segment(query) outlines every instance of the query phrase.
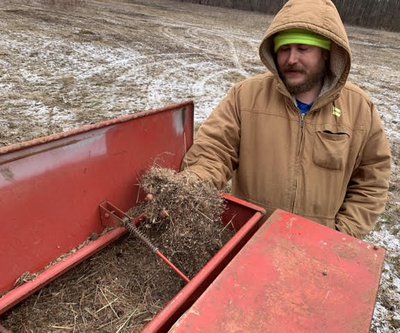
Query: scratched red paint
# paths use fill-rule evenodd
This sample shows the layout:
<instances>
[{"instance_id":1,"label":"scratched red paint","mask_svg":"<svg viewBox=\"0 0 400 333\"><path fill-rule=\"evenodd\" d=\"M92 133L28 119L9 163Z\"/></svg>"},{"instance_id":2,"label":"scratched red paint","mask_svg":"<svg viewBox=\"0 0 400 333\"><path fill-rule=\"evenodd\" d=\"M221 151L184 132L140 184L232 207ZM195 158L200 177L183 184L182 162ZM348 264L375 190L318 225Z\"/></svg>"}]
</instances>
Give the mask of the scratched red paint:
<instances>
[{"instance_id":1,"label":"scratched red paint","mask_svg":"<svg viewBox=\"0 0 400 333\"><path fill-rule=\"evenodd\" d=\"M240 332L252 333L257 332L352 332L357 333L369 331L379 283L385 251L358 240L295 215L278 210L260 229L203 294L177 322L170 332L174 333L189 332L217 333Z\"/></svg>"}]
</instances>

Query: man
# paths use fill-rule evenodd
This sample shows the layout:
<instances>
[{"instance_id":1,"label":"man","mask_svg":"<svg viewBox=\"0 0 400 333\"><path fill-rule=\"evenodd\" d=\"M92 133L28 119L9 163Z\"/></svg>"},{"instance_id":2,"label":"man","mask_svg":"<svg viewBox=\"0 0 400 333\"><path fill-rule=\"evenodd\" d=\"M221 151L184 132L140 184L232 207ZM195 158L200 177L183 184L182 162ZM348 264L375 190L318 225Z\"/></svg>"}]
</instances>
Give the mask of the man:
<instances>
[{"instance_id":1,"label":"man","mask_svg":"<svg viewBox=\"0 0 400 333\"><path fill-rule=\"evenodd\" d=\"M361 89L347 81L351 62L349 42L341 19L333 3L328 0L289 0L273 20L260 46L260 57L270 72L246 80L234 86L223 100L199 129L195 142L185 157L183 165L188 173L211 182L221 190L232 176L232 194L265 207L268 216L277 208L289 211L350 235L361 238L374 228L377 216L383 212L387 196L390 171L390 149L378 114L369 97Z\"/></svg>"}]
</instances>

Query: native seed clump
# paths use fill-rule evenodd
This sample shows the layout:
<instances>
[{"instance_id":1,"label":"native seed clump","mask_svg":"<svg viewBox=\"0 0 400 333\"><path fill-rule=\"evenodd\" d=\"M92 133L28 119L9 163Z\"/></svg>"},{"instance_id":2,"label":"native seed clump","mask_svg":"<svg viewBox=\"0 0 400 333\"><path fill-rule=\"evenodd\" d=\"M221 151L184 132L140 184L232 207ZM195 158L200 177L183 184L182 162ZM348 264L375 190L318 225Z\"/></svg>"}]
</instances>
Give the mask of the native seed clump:
<instances>
[{"instance_id":1,"label":"native seed clump","mask_svg":"<svg viewBox=\"0 0 400 333\"><path fill-rule=\"evenodd\" d=\"M170 169L153 167L140 179L140 185L146 195L144 202L130 212L135 215L141 214L146 218L140 229L153 240L155 245L176 265L191 279L216 253L233 235L233 231L227 227L223 225L221 217L224 210L224 200L220 193L210 184Z\"/></svg>"}]
</instances>

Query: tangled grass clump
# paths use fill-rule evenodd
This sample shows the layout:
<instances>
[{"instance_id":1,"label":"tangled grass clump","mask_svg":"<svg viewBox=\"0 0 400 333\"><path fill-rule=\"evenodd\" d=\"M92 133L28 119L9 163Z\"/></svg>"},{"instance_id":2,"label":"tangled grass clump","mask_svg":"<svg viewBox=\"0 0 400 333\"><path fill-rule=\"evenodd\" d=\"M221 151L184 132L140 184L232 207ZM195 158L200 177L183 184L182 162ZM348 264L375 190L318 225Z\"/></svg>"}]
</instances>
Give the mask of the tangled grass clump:
<instances>
[{"instance_id":1,"label":"tangled grass clump","mask_svg":"<svg viewBox=\"0 0 400 333\"><path fill-rule=\"evenodd\" d=\"M170 260L179 266L189 277L193 277L224 244L233 235L232 231L223 225L221 216L225 208L223 198L216 188L211 184L183 173L178 173L172 169L153 167L140 179L140 185L143 191L147 194L144 202L134 209L134 214L141 214L145 217L145 221L141 227L141 231L148 233L158 248L169 256Z\"/></svg>"}]
</instances>

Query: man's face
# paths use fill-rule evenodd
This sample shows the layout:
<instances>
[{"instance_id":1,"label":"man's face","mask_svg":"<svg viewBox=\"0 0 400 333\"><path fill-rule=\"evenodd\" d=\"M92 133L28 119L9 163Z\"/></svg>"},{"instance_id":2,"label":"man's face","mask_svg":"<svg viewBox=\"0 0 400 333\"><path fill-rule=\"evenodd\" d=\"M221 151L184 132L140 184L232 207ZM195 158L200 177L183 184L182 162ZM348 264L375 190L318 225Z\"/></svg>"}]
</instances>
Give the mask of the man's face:
<instances>
[{"instance_id":1,"label":"man's face","mask_svg":"<svg viewBox=\"0 0 400 333\"><path fill-rule=\"evenodd\" d=\"M288 45L283 45L277 52L277 59L278 71L286 86L289 92L294 95L310 91L315 88L321 88L326 71L326 61L328 58L328 52L319 47L300 44L290 44Z\"/></svg>"}]
</instances>

